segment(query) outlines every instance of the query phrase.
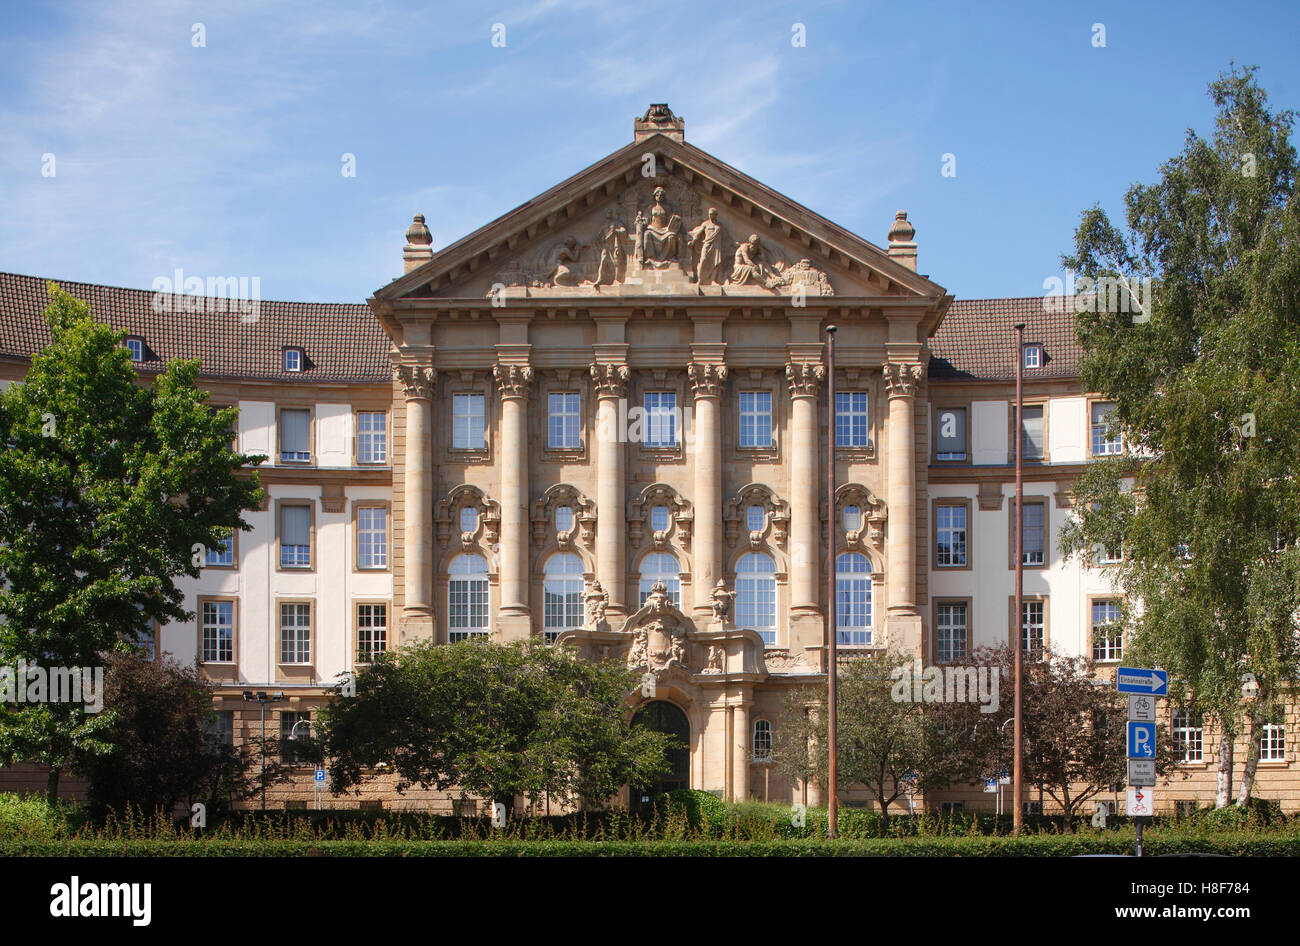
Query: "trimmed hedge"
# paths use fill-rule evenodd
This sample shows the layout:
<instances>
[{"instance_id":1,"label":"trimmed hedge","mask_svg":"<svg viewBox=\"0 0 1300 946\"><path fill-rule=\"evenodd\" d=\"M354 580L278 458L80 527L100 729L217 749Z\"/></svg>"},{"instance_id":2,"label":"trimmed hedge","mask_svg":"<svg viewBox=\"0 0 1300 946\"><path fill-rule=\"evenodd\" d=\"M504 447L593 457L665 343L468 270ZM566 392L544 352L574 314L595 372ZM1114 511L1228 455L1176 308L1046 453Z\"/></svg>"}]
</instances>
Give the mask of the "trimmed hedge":
<instances>
[{"instance_id":1,"label":"trimmed hedge","mask_svg":"<svg viewBox=\"0 0 1300 946\"><path fill-rule=\"evenodd\" d=\"M1132 854L1133 838L1110 832L1090 835L1037 835L1022 837L925 837L828 841L811 839L787 839L758 841L698 840L640 841L500 840L412 841L336 841L191 839L176 841L127 840L0 840L0 856L72 856L291 857L314 856L353 857L558 857L575 856L738 857L879 856L916 857L1060 857L1084 854ZM1213 853L1234 856L1300 857L1300 836L1284 835L1161 837L1150 834L1144 840L1146 856Z\"/></svg>"}]
</instances>

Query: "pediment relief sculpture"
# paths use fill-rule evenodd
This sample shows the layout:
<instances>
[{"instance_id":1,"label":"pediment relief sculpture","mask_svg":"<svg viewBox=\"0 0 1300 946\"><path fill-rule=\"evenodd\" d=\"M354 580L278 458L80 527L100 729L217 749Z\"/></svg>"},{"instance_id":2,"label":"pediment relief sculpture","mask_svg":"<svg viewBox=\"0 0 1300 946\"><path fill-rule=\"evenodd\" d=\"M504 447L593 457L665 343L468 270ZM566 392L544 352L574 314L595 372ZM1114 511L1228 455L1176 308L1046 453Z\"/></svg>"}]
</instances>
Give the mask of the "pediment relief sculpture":
<instances>
[{"instance_id":1,"label":"pediment relief sculpture","mask_svg":"<svg viewBox=\"0 0 1300 946\"><path fill-rule=\"evenodd\" d=\"M834 296L830 277L805 257L793 262L777 241L741 230L733 237L718 206L704 206L701 194L675 177L667 176L630 187L612 203L599 210L596 224L576 222L570 230L505 261L492 275L485 292L526 295L619 293L623 294L670 293L739 295Z\"/></svg>"}]
</instances>

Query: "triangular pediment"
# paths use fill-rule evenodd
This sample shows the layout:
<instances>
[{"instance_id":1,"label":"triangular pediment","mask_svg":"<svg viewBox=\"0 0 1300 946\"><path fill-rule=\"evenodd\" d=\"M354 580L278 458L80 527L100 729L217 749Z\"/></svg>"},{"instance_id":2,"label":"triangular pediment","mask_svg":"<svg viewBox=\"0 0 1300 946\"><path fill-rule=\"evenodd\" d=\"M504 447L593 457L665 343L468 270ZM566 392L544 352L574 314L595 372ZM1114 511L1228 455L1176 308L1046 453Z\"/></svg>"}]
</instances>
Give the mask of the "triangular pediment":
<instances>
[{"instance_id":1,"label":"triangular pediment","mask_svg":"<svg viewBox=\"0 0 1300 946\"><path fill-rule=\"evenodd\" d=\"M942 299L944 289L890 257L885 250L836 225L693 146L664 134L655 134L623 148L432 256L427 262L375 293L377 299L391 301L404 298L481 299L488 297L544 299L585 298L592 301L649 296L714 296L772 300L802 296L810 302L820 297L859 298L890 296Z\"/></svg>"}]
</instances>

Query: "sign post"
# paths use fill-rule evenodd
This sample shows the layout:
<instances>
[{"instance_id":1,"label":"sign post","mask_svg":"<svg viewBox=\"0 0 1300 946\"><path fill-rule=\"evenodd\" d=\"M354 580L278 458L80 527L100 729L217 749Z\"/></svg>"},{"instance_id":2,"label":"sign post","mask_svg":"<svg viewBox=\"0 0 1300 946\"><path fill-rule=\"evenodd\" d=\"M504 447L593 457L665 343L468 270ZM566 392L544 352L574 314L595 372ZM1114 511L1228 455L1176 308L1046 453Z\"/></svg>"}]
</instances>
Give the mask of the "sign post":
<instances>
[{"instance_id":1,"label":"sign post","mask_svg":"<svg viewBox=\"0 0 1300 946\"><path fill-rule=\"evenodd\" d=\"M326 773L323 767L316 767L314 774L314 778L313 785L315 810L321 810L321 793L325 783L326 777Z\"/></svg>"},{"instance_id":2,"label":"sign post","mask_svg":"<svg viewBox=\"0 0 1300 946\"><path fill-rule=\"evenodd\" d=\"M1156 669L1121 667L1117 670L1116 681L1118 692L1128 694L1126 813L1135 820L1135 854L1139 857L1143 856L1143 827L1146 818L1154 814L1156 723L1156 697L1167 695L1167 673Z\"/></svg>"}]
</instances>

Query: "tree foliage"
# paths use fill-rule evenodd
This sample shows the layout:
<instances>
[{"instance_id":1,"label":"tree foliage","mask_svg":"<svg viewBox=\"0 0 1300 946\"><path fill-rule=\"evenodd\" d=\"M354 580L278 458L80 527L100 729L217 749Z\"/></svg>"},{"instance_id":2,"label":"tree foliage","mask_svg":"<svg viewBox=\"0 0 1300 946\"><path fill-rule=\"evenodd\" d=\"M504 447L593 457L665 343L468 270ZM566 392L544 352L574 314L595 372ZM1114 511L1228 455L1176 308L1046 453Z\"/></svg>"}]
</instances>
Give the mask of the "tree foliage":
<instances>
[{"instance_id":1,"label":"tree foliage","mask_svg":"<svg viewBox=\"0 0 1300 946\"><path fill-rule=\"evenodd\" d=\"M249 529L241 514L260 505L258 482L240 469L263 458L232 453L229 446L236 411L211 411L196 384L198 361L171 361L150 385L142 385L122 343L125 334L93 320L89 306L50 283L51 303L45 314L53 340L33 358L25 381L0 393L0 571L0 651L6 660L64 667L95 667L121 642L134 642L151 633L152 624L189 621L176 576L198 576L195 547L215 547L236 528ZM49 703L0 711L0 760L37 760L51 767L49 794L54 797L60 771L78 754L107 751L106 720L93 720L79 704Z\"/></svg>"},{"instance_id":2,"label":"tree foliage","mask_svg":"<svg viewBox=\"0 0 1300 946\"><path fill-rule=\"evenodd\" d=\"M527 643L501 644L478 640L442 645L423 640L379 657L356 675L354 696L338 696L321 714L320 751L328 766L332 792L355 790L383 762L397 774L399 792L413 785L441 790L459 789L468 794L505 803L509 811L516 795L535 802L545 797L558 804L602 805L625 784L649 784L667 769L668 736L632 724L626 701L637 679L621 662L580 660L566 647Z\"/></svg>"},{"instance_id":3,"label":"tree foliage","mask_svg":"<svg viewBox=\"0 0 1300 946\"><path fill-rule=\"evenodd\" d=\"M1218 803L1226 805L1232 781L1232 742L1244 726L1253 738L1240 800L1248 798L1261 728L1300 673L1296 615L1300 608L1300 480L1294 475L1300 448L1300 210L1295 191L1297 155L1289 140L1294 113L1271 110L1253 69L1233 69L1208 86L1218 114L1209 140L1188 131L1182 153L1163 164L1156 184L1132 186L1126 195L1127 229L1120 229L1097 207L1085 212L1065 264L1091 277L1148 275L1156 281L1149 321L1100 308L1077 315L1076 330L1085 351L1080 373L1085 389L1102 393L1116 403L1115 424L1129 448L1125 456L1094 463L1077 484L1079 517L1062 534L1061 547L1068 556L1087 557L1097 546L1123 547L1124 562L1108 567L1126 598L1125 621L1131 631L1128 657L1166 668L1173 700L1219 720L1222 730ZM1244 700L1246 673L1258 682L1258 699Z\"/></svg>"}]
</instances>

